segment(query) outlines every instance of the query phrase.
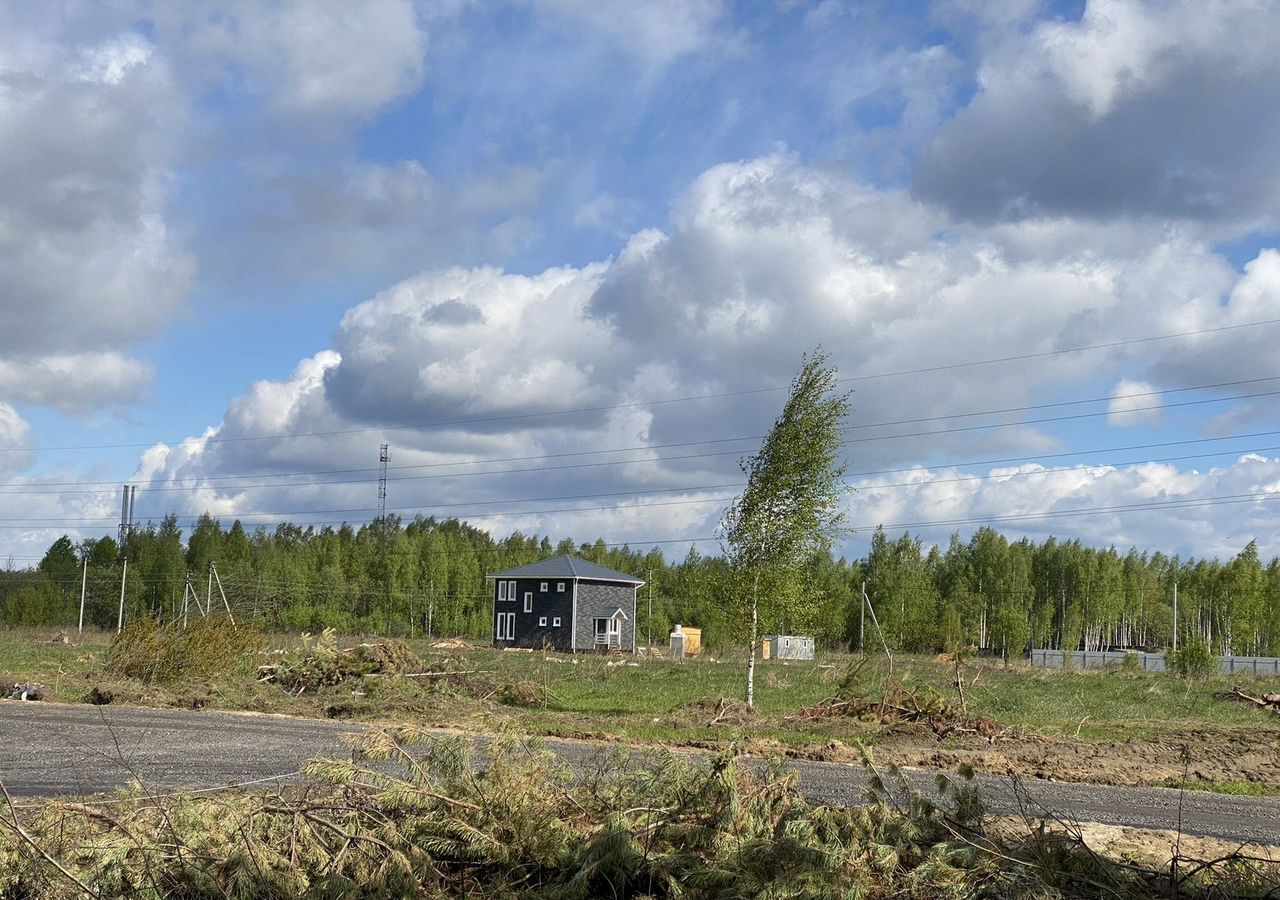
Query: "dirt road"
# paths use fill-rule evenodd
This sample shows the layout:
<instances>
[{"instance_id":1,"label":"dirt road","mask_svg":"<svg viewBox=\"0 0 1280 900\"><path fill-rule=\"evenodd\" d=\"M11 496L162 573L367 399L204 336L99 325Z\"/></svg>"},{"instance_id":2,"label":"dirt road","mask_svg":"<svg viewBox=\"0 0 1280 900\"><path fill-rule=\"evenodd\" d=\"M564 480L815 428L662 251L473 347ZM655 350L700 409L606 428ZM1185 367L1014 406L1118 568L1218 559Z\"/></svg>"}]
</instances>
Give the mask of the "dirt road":
<instances>
[{"instance_id":1,"label":"dirt road","mask_svg":"<svg viewBox=\"0 0 1280 900\"><path fill-rule=\"evenodd\" d=\"M281 717L35 703L0 702L0 778L15 797L95 794L116 790L138 776L153 790L202 789L291 777L307 757L344 753L339 736L360 729L360 725ZM1150 829L1177 829L1180 820L1183 832L1238 841L1280 845L1280 799L1252 798L1154 788L1103 786L1027 779L1022 782L1024 802L1075 820ZM799 776L801 791L814 802L843 805L860 802L868 782L862 767L795 760L788 765ZM990 809L997 813L1017 813L1020 804L1009 778L981 774L977 780ZM602 752L614 752L618 746L571 741L549 741L547 746L572 763L587 764ZM932 796L934 774L926 770L911 770L912 783Z\"/></svg>"}]
</instances>

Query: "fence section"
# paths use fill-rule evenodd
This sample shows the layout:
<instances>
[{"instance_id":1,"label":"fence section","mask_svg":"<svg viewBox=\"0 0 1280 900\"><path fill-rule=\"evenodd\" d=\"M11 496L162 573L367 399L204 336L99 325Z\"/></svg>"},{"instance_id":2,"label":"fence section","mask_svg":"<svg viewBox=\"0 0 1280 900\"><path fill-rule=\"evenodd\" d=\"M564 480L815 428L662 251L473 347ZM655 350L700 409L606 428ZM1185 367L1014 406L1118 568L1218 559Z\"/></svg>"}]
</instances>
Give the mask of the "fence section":
<instances>
[{"instance_id":1,"label":"fence section","mask_svg":"<svg viewBox=\"0 0 1280 900\"><path fill-rule=\"evenodd\" d=\"M1145 671L1164 672L1167 667L1164 653L1150 653L1135 651L1075 651L1068 653L1061 650L1033 649L1030 653L1031 666L1062 669L1065 663L1069 668L1088 669L1098 669L1122 665L1129 656L1137 657L1139 668ZM1280 676L1280 657L1225 656L1220 658L1222 674L1245 674L1259 676Z\"/></svg>"}]
</instances>

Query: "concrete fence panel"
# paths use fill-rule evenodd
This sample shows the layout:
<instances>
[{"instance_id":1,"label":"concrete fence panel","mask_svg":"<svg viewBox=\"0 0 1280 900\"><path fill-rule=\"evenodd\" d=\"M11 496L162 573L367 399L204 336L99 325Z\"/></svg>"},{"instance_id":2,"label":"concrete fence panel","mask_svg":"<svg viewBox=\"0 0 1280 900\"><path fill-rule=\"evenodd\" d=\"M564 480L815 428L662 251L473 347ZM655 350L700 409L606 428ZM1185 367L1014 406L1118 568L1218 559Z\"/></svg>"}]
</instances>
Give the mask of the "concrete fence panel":
<instances>
[{"instance_id":1,"label":"concrete fence panel","mask_svg":"<svg viewBox=\"0 0 1280 900\"><path fill-rule=\"evenodd\" d=\"M1032 667L1063 668L1065 663L1067 667L1081 669L1099 669L1123 665L1128 656L1137 657L1142 671L1165 672L1168 668L1165 653L1149 653L1137 651L1073 651L1068 653L1061 650L1032 649L1029 656ZM1226 675L1280 676L1280 657L1224 656L1221 660L1221 670Z\"/></svg>"}]
</instances>

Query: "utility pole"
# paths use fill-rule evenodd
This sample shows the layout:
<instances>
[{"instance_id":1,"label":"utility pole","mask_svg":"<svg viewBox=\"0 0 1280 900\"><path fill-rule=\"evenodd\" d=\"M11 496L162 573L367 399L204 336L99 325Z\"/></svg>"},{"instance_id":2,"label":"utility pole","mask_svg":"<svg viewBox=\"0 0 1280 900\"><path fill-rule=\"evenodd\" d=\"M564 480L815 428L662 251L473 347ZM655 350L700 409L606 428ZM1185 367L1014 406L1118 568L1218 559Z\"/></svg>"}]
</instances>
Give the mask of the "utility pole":
<instances>
[{"instance_id":1,"label":"utility pole","mask_svg":"<svg viewBox=\"0 0 1280 900\"><path fill-rule=\"evenodd\" d=\"M128 559L128 541L131 535L133 516L133 510L136 488L127 484L123 486L119 550L123 560L119 606L118 610L117 633L121 633L123 625Z\"/></svg>"},{"instance_id":2,"label":"utility pole","mask_svg":"<svg viewBox=\"0 0 1280 900\"><path fill-rule=\"evenodd\" d=\"M215 562L210 560L209 567L211 578L216 579L222 601L229 620L234 628L235 621L221 581L216 568Z\"/></svg>"},{"instance_id":3,"label":"utility pole","mask_svg":"<svg viewBox=\"0 0 1280 900\"><path fill-rule=\"evenodd\" d=\"M1176 653L1177 649L1178 629L1177 603L1178 601L1178 584L1175 577L1173 588L1173 606L1172 604L1173 620L1172 648Z\"/></svg>"},{"instance_id":4,"label":"utility pole","mask_svg":"<svg viewBox=\"0 0 1280 900\"><path fill-rule=\"evenodd\" d=\"M861 656L866 657L865 640L866 599L865 580L861 584L861 593L862 601L860 607L859 649Z\"/></svg>"},{"instance_id":5,"label":"utility pole","mask_svg":"<svg viewBox=\"0 0 1280 900\"><path fill-rule=\"evenodd\" d=\"M865 590L865 581L862 590L862 598L864 609L869 609L872 617L873 623L881 637L883 647L888 663L889 670L888 675L892 678L894 665L883 630L879 624L877 616Z\"/></svg>"},{"instance_id":6,"label":"utility pole","mask_svg":"<svg viewBox=\"0 0 1280 900\"><path fill-rule=\"evenodd\" d=\"M387 487L387 473L390 456L388 444L380 444L378 493L379 507L379 518L383 525L385 538ZM389 638L391 632L392 605L390 573L388 568L388 582L386 586L386 633ZM384 539L381 549L385 560L388 549Z\"/></svg>"},{"instance_id":7,"label":"utility pole","mask_svg":"<svg viewBox=\"0 0 1280 900\"><path fill-rule=\"evenodd\" d=\"M78 634L82 635L83 631L83 625L87 577L87 569L88 555L87 551L83 562L82 583L82 587L80 600L79 617Z\"/></svg>"},{"instance_id":8,"label":"utility pole","mask_svg":"<svg viewBox=\"0 0 1280 900\"><path fill-rule=\"evenodd\" d=\"M126 554L123 563L117 627L117 635L122 631L124 614L125 590L127 575L127 571L128 559Z\"/></svg>"}]
</instances>

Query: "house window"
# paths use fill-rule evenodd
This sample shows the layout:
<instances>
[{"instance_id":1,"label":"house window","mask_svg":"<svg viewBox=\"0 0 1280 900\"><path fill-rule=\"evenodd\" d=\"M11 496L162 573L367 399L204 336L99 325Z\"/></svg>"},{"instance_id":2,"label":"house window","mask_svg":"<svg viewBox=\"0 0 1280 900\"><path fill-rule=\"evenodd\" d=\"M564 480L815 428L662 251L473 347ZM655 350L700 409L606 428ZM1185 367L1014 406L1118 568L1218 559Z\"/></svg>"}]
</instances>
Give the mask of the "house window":
<instances>
[{"instance_id":1,"label":"house window","mask_svg":"<svg viewBox=\"0 0 1280 900\"><path fill-rule=\"evenodd\" d=\"M533 598L533 592L525 592L524 597L524 612L528 613L532 612Z\"/></svg>"},{"instance_id":2,"label":"house window","mask_svg":"<svg viewBox=\"0 0 1280 900\"><path fill-rule=\"evenodd\" d=\"M517 583L514 581L508 581L508 600L514 602L517 598Z\"/></svg>"},{"instance_id":3,"label":"house window","mask_svg":"<svg viewBox=\"0 0 1280 900\"><path fill-rule=\"evenodd\" d=\"M506 601L506 581L497 581L497 601Z\"/></svg>"},{"instance_id":4,"label":"house window","mask_svg":"<svg viewBox=\"0 0 1280 900\"><path fill-rule=\"evenodd\" d=\"M557 592L565 592L565 582L557 582Z\"/></svg>"},{"instance_id":5,"label":"house window","mask_svg":"<svg viewBox=\"0 0 1280 900\"><path fill-rule=\"evenodd\" d=\"M540 627L545 627L547 624L547 619L544 615L543 617L539 617L538 623Z\"/></svg>"},{"instance_id":6,"label":"house window","mask_svg":"<svg viewBox=\"0 0 1280 900\"><path fill-rule=\"evenodd\" d=\"M540 591L544 593L548 591L548 582L540 582Z\"/></svg>"},{"instance_id":7,"label":"house window","mask_svg":"<svg viewBox=\"0 0 1280 900\"><path fill-rule=\"evenodd\" d=\"M515 639L515 613L498 613L496 619L496 640L501 641L510 641Z\"/></svg>"},{"instance_id":8,"label":"house window","mask_svg":"<svg viewBox=\"0 0 1280 900\"><path fill-rule=\"evenodd\" d=\"M561 626L561 617L554 617L552 621L552 626L557 628Z\"/></svg>"}]
</instances>

